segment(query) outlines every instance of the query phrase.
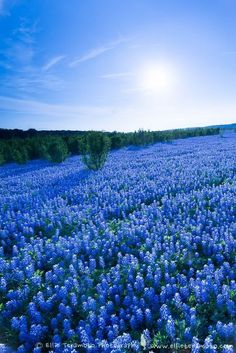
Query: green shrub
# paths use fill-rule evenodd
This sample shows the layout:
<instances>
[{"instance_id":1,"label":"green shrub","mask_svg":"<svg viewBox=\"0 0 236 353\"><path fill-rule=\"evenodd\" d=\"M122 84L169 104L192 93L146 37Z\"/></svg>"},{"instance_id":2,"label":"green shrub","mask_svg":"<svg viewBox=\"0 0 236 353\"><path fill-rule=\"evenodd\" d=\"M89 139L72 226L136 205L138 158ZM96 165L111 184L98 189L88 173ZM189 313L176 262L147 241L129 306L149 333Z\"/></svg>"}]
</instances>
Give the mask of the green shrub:
<instances>
[{"instance_id":1,"label":"green shrub","mask_svg":"<svg viewBox=\"0 0 236 353\"><path fill-rule=\"evenodd\" d=\"M68 148L69 152L73 155L77 155L81 153L82 147L82 138L79 136L72 136L68 138L67 137L66 141Z\"/></svg>"},{"instance_id":2,"label":"green shrub","mask_svg":"<svg viewBox=\"0 0 236 353\"><path fill-rule=\"evenodd\" d=\"M1 142L0 145L0 165L3 165L5 163L4 148L3 144Z\"/></svg>"},{"instance_id":3,"label":"green shrub","mask_svg":"<svg viewBox=\"0 0 236 353\"><path fill-rule=\"evenodd\" d=\"M50 161L57 163L60 163L64 161L68 156L68 149L66 144L64 140L60 137L55 137L57 138L52 138L48 140L45 141L42 147L41 154Z\"/></svg>"},{"instance_id":4,"label":"green shrub","mask_svg":"<svg viewBox=\"0 0 236 353\"><path fill-rule=\"evenodd\" d=\"M49 156L49 160L53 161L51 162L60 163L62 162L67 158L68 154L68 150L66 146L67 145L63 145L54 143L51 145L50 146L48 152Z\"/></svg>"},{"instance_id":5,"label":"green shrub","mask_svg":"<svg viewBox=\"0 0 236 353\"><path fill-rule=\"evenodd\" d=\"M22 140L16 139L10 139L12 140L8 140L5 142L4 155L4 160L7 162L13 162L17 163L22 164L26 163L29 159L29 156L27 147Z\"/></svg>"},{"instance_id":6,"label":"green shrub","mask_svg":"<svg viewBox=\"0 0 236 353\"><path fill-rule=\"evenodd\" d=\"M3 165L5 162L4 157L2 152L0 152L0 165Z\"/></svg>"},{"instance_id":7,"label":"green shrub","mask_svg":"<svg viewBox=\"0 0 236 353\"><path fill-rule=\"evenodd\" d=\"M91 169L96 170L102 167L105 162L109 148L116 149L131 145L144 146L159 142L169 142L175 139L199 136L211 135L219 133L219 128L193 128L191 129L181 129L161 131L146 131L141 129L134 132L107 132L67 131L37 131L32 129L25 131L16 129L12 130L0 129L0 164L12 162L20 163L24 163L29 160L39 159L43 158L55 162L62 162L70 154L75 155L82 154L84 163Z\"/></svg>"},{"instance_id":8,"label":"green shrub","mask_svg":"<svg viewBox=\"0 0 236 353\"><path fill-rule=\"evenodd\" d=\"M26 146L21 146L23 147L19 149L17 148L13 149L11 153L12 154L12 158L15 163L22 164L26 163L29 159L28 152Z\"/></svg>"},{"instance_id":9,"label":"green shrub","mask_svg":"<svg viewBox=\"0 0 236 353\"><path fill-rule=\"evenodd\" d=\"M108 153L110 146L110 139L105 133L92 131L87 134L84 140L83 151L83 155L82 157L83 161L88 168L92 170L97 170L103 167L104 164L107 158Z\"/></svg>"}]
</instances>

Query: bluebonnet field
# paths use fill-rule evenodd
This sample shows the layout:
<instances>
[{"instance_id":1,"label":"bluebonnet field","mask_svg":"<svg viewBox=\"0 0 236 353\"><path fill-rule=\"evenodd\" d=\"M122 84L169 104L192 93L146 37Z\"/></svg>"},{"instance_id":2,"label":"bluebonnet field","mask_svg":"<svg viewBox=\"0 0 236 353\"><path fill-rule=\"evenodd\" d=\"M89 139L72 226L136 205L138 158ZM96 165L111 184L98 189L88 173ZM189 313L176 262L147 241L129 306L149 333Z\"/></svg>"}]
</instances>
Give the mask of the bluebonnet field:
<instances>
[{"instance_id":1,"label":"bluebonnet field","mask_svg":"<svg viewBox=\"0 0 236 353\"><path fill-rule=\"evenodd\" d=\"M102 170L95 172L85 171L79 157L74 157L59 165L54 165L44 162L33 162L23 166L8 165L0 168L0 230L1 251L0 264L0 341L17 346L17 352L102 352L106 353L143 352L147 347L161 345L164 352L175 352L174 348L164 349L165 345L176 344L191 345L190 352L234 352L235 337L236 289L235 275L236 195L236 134L228 133L225 137L215 136L192 138L140 149L127 148L110 154L108 162Z\"/></svg>"}]
</instances>

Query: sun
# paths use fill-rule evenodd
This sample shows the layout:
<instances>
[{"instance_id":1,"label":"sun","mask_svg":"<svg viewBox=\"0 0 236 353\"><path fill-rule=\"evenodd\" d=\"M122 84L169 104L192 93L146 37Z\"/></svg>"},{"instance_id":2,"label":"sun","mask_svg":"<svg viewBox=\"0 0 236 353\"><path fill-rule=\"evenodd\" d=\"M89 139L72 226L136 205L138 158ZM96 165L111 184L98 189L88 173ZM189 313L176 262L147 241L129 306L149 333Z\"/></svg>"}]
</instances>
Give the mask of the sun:
<instances>
[{"instance_id":1,"label":"sun","mask_svg":"<svg viewBox=\"0 0 236 353\"><path fill-rule=\"evenodd\" d=\"M171 68L166 65L155 65L151 66L148 66L140 70L139 79L139 88L147 93L162 93L167 92L171 90L174 84L175 78Z\"/></svg>"}]
</instances>

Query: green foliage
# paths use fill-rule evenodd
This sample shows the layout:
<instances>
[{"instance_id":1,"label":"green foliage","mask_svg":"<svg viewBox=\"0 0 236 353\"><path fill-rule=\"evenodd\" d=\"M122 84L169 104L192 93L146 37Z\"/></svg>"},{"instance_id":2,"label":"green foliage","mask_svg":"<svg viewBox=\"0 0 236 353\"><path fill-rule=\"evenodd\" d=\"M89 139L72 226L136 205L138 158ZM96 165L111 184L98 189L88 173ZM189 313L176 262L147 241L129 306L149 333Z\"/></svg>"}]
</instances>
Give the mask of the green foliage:
<instances>
[{"instance_id":1,"label":"green foliage","mask_svg":"<svg viewBox=\"0 0 236 353\"><path fill-rule=\"evenodd\" d=\"M46 149L45 144L45 138L33 137L35 138L29 138L23 141L27 144L30 158L32 160L37 159L44 158L45 153Z\"/></svg>"},{"instance_id":2,"label":"green foliage","mask_svg":"<svg viewBox=\"0 0 236 353\"><path fill-rule=\"evenodd\" d=\"M16 163L23 164L27 162L28 160L28 152L26 147L24 146L23 145L21 149L15 148L17 149L12 150L12 157L14 162Z\"/></svg>"},{"instance_id":3,"label":"green foliage","mask_svg":"<svg viewBox=\"0 0 236 353\"><path fill-rule=\"evenodd\" d=\"M0 142L0 165L3 165L5 163L4 148L5 147L3 143Z\"/></svg>"},{"instance_id":4,"label":"green foliage","mask_svg":"<svg viewBox=\"0 0 236 353\"><path fill-rule=\"evenodd\" d=\"M160 332L159 330L154 336L153 341L150 348L157 349L161 350L159 351L161 352L165 351L168 347L169 342L170 343L167 336L165 332Z\"/></svg>"},{"instance_id":5,"label":"green foliage","mask_svg":"<svg viewBox=\"0 0 236 353\"><path fill-rule=\"evenodd\" d=\"M71 137L67 137L65 140L68 147L69 152L73 155L77 155L81 153L82 152L83 144L83 138L80 136L69 136Z\"/></svg>"},{"instance_id":6,"label":"green foliage","mask_svg":"<svg viewBox=\"0 0 236 353\"><path fill-rule=\"evenodd\" d=\"M139 146L143 146L148 145L159 142L169 142L175 139L191 137L198 136L203 136L210 135L219 134L219 128L192 128L190 129L180 129L160 131L147 131L140 129L138 131L127 133L122 133L114 131L114 132L108 134L111 140L111 148L116 149L131 145Z\"/></svg>"},{"instance_id":7,"label":"green foliage","mask_svg":"<svg viewBox=\"0 0 236 353\"><path fill-rule=\"evenodd\" d=\"M23 164L27 162L29 158L28 150L26 145L19 139L14 140L13 138L12 140L10 140L5 143L4 154L4 160L7 162L13 162L21 164Z\"/></svg>"},{"instance_id":8,"label":"green foliage","mask_svg":"<svg viewBox=\"0 0 236 353\"><path fill-rule=\"evenodd\" d=\"M88 168L92 170L97 170L103 167L104 164L107 158L108 153L110 146L110 140L108 136L104 133L103 132L99 132L91 131L86 136L84 140L83 153L83 161Z\"/></svg>"},{"instance_id":9,"label":"green foliage","mask_svg":"<svg viewBox=\"0 0 236 353\"><path fill-rule=\"evenodd\" d=\"M118 149L124 146L125 144L125 138L124 133L123 133L114 132L109 135L111 142L111 149Z\"/></svg>"},{"instance_id":10,"label":"green foliage","mask_svg":"<svg viewBox=\"0 0 236 353\"><path fill-rule=\"evenodd\" d=\"M41 158L46 159L52 162L59 163L63 161L67 158L68 154L68 150L67 145L62 137L52 136L48 136L48 137L28 139L28 142L31 159L36 159Z\"/></svg>"},{"instance_id":11,"label":"green foliage","mask_svg":"<svg viewBox=\"0 0 236 353\"><path fill-rule=\"evenodd\" d=\"M133 132L125 133L113 131L113 132L59 131L37 131L33 129L27 131L17 130L8 130L0 129L0 165L11 162L24 163L30 160L39 159L43 158L53 162L62 162L70 154L75 155L82 154L85 164L91 169L96 170L102 167L105 162L109 148L114 149L118 149L123 147L132 145L139 146L144 146L159 142L170 142L175 139L198 136L202 136L218 134L220 130L217 128L193 128L191 129L181 129L161 131L150 131L140 130Z\"/></svg>"},{"instance_id":12,"label":"green foliage","mask_svg":"<svg viewBox=\"0 0 236 353\"><path fill-rule=\"evenodd\" d=\"M48 143L45 156L48 160L56 163L60 163L64 161L67 158L68 154L68 149L66 144L62 138L58 137Z\"/></svg>"}]
</instances>

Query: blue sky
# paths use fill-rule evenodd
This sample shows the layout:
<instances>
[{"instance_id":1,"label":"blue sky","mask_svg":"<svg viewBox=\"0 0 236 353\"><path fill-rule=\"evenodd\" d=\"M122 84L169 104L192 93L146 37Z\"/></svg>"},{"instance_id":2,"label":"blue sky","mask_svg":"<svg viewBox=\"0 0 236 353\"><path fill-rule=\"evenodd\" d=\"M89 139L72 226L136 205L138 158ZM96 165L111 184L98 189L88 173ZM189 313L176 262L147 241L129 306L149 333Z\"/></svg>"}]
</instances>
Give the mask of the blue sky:
<instances>
[{"instance_id":1,"label":"blue sky","mask_svg":"<svg viewBox=\"0 0 236 353\"><path fill-rule=\"evenodd\" d=\"M158 130L182 127L201 126L236 122L236 1L231 0L82 0L0 0L0 128L19 128L87 130L85 129L132 131L140 128Z\"/></svg>"}]
</instances>

